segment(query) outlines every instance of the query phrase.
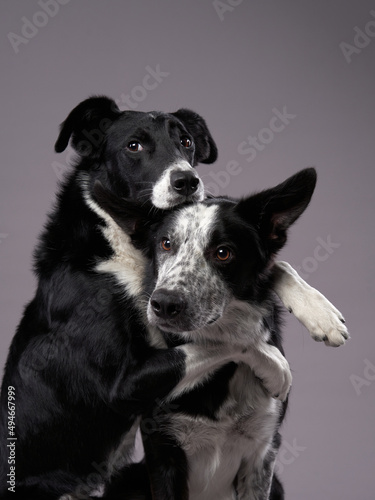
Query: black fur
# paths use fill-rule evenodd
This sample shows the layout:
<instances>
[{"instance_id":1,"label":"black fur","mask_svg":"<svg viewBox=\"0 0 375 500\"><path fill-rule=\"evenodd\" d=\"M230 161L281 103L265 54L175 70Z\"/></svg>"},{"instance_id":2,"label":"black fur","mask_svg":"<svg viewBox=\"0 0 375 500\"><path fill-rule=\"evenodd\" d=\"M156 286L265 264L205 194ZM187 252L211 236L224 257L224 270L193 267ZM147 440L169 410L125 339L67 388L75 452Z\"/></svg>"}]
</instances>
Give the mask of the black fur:
<instances>
[{"instance_id":1,"label":"black fur","mask_svg":"<svg viewBox=\"0 0 375 500\"><path fill-rule=\"evenodd\" d=\"M93 97L79 104L63 123L55 148L57 152L63 151L70 141L78 156L74 171L61 187L55 207L41 236L35 255L35 270L38 280L35 296L27 306L10 348L2 384L0 430L0 497L27 500L56 499L63 494L76 491L87 496L99 484L106 482L111 473L107 468L108 457L118 446L137 418L151 409L156 399L164 397L184 374L184 355L173 348L162 350L150 346L145 326L133 299L113 275L96 271L96 265L112 256L113 250L102 232L106 222L85 202L85 196L94 199L94 185L98 182L117 196L150 203L150 191L171 162L183 159L192 165L214 161L218 153L203 118L187 109L169 114L157 112L151 114L131 111L121 112L111 98ZM16 476L15 493L8 489L8 418L7 397L9 385L15 388L16 406ZM130 151L128 145L131 141L141 141L143 148L141 154ZM188 148L180 142L183 135L192 141Z\"/></svg>"}]
</instances>

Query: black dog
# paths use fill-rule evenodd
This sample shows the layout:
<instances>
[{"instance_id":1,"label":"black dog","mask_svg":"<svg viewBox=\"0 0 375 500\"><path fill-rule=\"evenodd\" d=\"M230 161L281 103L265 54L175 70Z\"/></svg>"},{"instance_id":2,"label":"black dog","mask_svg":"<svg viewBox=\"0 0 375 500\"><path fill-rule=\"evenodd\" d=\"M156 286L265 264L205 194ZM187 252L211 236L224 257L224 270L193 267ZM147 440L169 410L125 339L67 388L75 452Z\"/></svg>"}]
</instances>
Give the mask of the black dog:
<instances>
[{"instance_id":1,"label":"black dog","mask_svg":"<svg viewBox=\"0 0 375 500\"><path fill-rule=\"evenodd\" d=\"M284 417L291 380L289 366L282 353L279 312L272 291L274 287L272 268L275 256L286 242L288 229L306 209L315 188L316 174L314 169L305 169L280 185L237 202L229 199L214 199L180 208L165 216L164 220L148 231L148 239L139 234L150 262L145 283L147 316L150 324L160 329L168 346L192 342L201 347L202 353L208 348L227 349L230 362L209 375L209 365L206 378L199 387L194 387L184 378L166 399L168 410L150 414L156 423L151 433L143 426L143 436L148 473L151 479L151 491L143 481L143 497L138 484L138 497L130 487L135 477L140 481L142 464L126 469L108 497L118 499L151 498L155 499L202 500L280 500L284 498L282 485L272 471L281 440L278 431ZM137 207L119 205L101 190L100 201L125 230L137 238L137 229L148 220ZM241 354L233 355L233 346L239 346Z\"/></svg>"},{"instance_id":2,"label":"black dog","mask_svg":"<svg viewBox=\"0 0 375 500\"><path fill-rule=\"evenodd\" d=\"M203 200L203 186L193 167L199 162L209 163L217 159L216 147L203 119L188 109L169 114L159 113L121 112L112 100L103 96L85 100L74 109L63 124L56 145L56 151L63 151L70 139L79 156L75 169L61 188L56 207L50 216L35 254L38 287L34 298L27 307L11 346L2 386L0 432L1 459L0 464L0 498L53 499L81 488L86 495L100 489L117 466L117 454L125 462L132 449L138 417L154 404L155 399L165 397L185 374L192 374L188 360L197 349L193 346L163 350L157 348L158 337L154 338L146 328L136 298L143 279L144 256L134 248L129 238L94 201L93 186L98 181L111 193L143 202L151 201L154 206L166 209L185 201ZM7 397L9 387L15 387L16 415L16 486L10 481ZM215 364L219 355L215 352L212 359Z\"/></svg>"}]
</instances>

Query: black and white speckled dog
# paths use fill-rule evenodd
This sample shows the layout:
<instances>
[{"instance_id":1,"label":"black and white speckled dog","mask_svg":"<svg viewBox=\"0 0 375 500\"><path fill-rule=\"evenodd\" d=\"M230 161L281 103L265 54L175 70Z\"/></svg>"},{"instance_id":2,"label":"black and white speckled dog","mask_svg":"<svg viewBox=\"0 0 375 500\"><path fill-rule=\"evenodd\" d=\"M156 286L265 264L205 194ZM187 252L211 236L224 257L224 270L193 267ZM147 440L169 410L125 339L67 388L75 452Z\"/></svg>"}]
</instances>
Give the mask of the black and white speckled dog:
<instances>
[{"instance_id":1,"label":"black and white speckled dog","mask_svg":"<svg viewBox=\"0 0 375 500\"><path fill-rule=\"evenodd\" d=\"M314 169L305 169L276 187L237 202L229 199L212 199L178 209L167 215L159 225L140 235L134 228L147 221L137 207L118 205L101 190L99 197L106 208L126 231L130 231L148 255L150 264L145 282L148 322L162 334L165 348L181 344L200 346L201 353L215 348L228 352L228 363L218 367L214 374L203 366L202 383L197 386L184 377L167 398L164 410L148 415L154 423L150 433L143 425L143 435L147 468L151 481L151 491L147 490L147 480L137 490L139 496L134 496L134 477L138 479L142 465L130 467L118 481L115 488L126 499L141 498L191 500L279 500L283 498L283 489L273 470L280 441L278 430L285 413L288 393L292 379L289 367L282 350L279 315L272 292L274 285L273 263L276 254L285 245L288 229L307 207L315 187L316 174Z\"/></svg>"},{"instance_id":2,"label":"black and white speckled dog","mask_svg":"<svg viewBox=\"0 0 375 500\"><path fill-rule=\"evenodd\" d=\"M95 202L94 187L97 180L114 196L138 201L165 210L187 201L198 202L204 198L203 186L193 167L199 163L210 163L216 160L216 146L203 119L189 110L180 110L175 113L120 111L110 98L96 97L84 101L73 110L63 124L55 149L62 152L70 142L78 154L75 168L61 187L56 206L50 216L35 254L38 285L35 296L26 308L10 349L2 385L0 431L0 496L21 499L55 499L66 493L93 494L100 495L116 467L126 462L134 444L134 436L140 417L152 409L156 399L161 399L174 389L176 395L188 385L192 387L212 370L231 360L242 359L240 346L200 350L198 345L190 344L164 349L165 343L157 329L148 329L138 299L143 290L143 282L147 259L109 213ZM274 287L286 306L292 309L314 336L334 345L343 343L341 316L326 299L299 279L285 263L275 267ZM8 491L7 476L9 468L6 458L7 389L10 385L15 388L17 400L17 469L15 491ZM272 390L273 380L263 382ZM319 326L310 323L318 317Z\"/></svg>"}]
</instances>

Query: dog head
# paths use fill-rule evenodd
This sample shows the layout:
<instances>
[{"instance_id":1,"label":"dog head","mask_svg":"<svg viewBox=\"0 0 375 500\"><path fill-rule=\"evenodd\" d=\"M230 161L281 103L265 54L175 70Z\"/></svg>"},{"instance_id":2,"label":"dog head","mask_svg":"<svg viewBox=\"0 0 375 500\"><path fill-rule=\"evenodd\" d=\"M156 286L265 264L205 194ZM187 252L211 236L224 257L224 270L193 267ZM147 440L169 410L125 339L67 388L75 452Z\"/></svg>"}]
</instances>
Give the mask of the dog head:
<instances>
[{"instance_id":1,"label":"dog head","mask_svg":"<svg viewBox=\"0 0 375 500\"><path fill-rule=\"evenodd\" d=\"M220 198L182 206L168 212L157 211L159 220L153 219L138 205L125 201L116 203L111 194L97 186L96 192L98 201L150 256L150 264L146 281L147 313L149 322L164 331L176 333L191 339L201 335L200 329L205 328L204 335L209 336L210 325L220 326L220 322L225 323L228 311L236 305L239 314L238 304L242 303L258 305L268 298L270 289L270 271L275 255L285 245L288 230L308 206L316 184L316 171L311 168L302 171L275 187L237 201ZM215 327L216 332L221 330Z\"/></svg>"},{"instance_id":2,"label":"dog head","mask_svg":"<svg viewBox=\"0 0 375 500\"><path fill-rule=\"evenodd\" d=\"M181 109L175 113L120 111L115 102L107 97L92 97L80 103L69 115L62 125L55 147L56 152L64 151L70 140L72 146L79 155L78 168L91 174L86 178L89 191L92 192L95 181L99 180L104 186L119 197L125 197L144 203L150 202L157 208L168 209L187 201L201 201L204 197L204 187L194 168L198 163L213 163L217 157L217 149L205 122L201 116L187 109Z\"/></svg>"}]
</instances>

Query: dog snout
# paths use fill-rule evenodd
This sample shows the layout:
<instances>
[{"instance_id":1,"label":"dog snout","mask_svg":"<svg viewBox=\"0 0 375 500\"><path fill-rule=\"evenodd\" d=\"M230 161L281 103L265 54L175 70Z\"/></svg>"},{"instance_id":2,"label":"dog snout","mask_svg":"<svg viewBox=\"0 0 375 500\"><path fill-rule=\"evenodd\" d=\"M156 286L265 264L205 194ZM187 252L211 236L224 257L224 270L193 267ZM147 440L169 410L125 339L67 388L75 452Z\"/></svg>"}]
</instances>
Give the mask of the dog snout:
<instances>
[{"instance_id":1,"label":"dog snout","mask_svg":"<svg viewBox=\"0 0 375 500\"><path fill-rule=\"evenodd\" d=\"M189 196L197 191L199 184L200 180L193 172L187 171L178 171L171 173L171 184L173 189L179 194L185 196Z\"/></svg>"},{"instance_id":2,"label":"dog snout","mask_svg":"<svg viewBox=\"0 0 375 500\"><path fill-rule=\"evenodd\" d=\"M165 289L159 289L154 292L151 297L150 303L155 315L162 319L173 319L177 317L185 308L186 304L182 297L173 291L169 291Z\"/></svg>"}]
</instances>

